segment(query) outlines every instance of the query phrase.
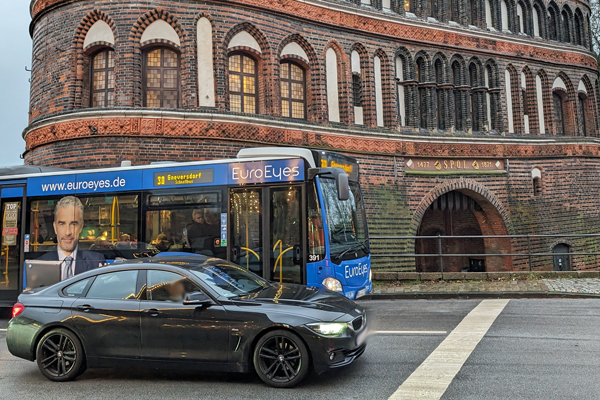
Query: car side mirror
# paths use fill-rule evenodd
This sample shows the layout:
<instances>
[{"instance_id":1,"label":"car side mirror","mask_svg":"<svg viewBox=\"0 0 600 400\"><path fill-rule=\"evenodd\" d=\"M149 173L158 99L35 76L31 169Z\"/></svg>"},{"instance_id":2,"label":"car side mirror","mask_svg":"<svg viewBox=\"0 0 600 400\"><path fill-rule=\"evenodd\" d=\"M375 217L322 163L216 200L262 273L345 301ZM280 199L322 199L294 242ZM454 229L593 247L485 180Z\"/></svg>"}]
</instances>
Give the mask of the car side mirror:
<instances>
[{"instance_id":1,"label":"car side mirror","mask_svg":"<svg viewBox=\"0 0 600 400\"><path fill-rule=\"evenodd\" d=\"M212 303L212 301L205 293L201 292L193 292L185 295L183 303L185 305L208 305Z\"/></svg>"}]
</instances>

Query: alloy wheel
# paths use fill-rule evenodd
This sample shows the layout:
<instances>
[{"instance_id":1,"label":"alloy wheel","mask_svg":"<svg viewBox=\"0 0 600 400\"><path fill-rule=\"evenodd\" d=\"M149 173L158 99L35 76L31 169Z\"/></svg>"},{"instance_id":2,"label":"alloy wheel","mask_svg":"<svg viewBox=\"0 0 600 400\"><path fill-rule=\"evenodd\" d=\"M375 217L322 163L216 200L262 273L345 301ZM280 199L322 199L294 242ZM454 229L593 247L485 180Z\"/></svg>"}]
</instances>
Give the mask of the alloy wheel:
<instances>
[{"instance_id":1,"label":"alloy wheel","mask_svg":"<svg viewBox=\"0 0 600 400\"><path fill-rule=\"evenodd\" d=\"M301 351L294 341L289 338L282 336L275 336L268 339L261 347L259 351L259 366L263 374L270 380L277 383L284 383L289 382L298 376L302 367L302 356Z\"/></svg>"},{"instance_id":2,"label":"alloy wheel","mask_svg":"<svg viewBox=\"0 0 600 400\"><path fill-rule=\"evenodd\" d=\"M57 333L52 335L45 337L42 344L40 365L48 375L59 378L65 376L71 372L75 366L77 361L77 350L74 341L63 333Z\"/></svg>"}]
</instances>

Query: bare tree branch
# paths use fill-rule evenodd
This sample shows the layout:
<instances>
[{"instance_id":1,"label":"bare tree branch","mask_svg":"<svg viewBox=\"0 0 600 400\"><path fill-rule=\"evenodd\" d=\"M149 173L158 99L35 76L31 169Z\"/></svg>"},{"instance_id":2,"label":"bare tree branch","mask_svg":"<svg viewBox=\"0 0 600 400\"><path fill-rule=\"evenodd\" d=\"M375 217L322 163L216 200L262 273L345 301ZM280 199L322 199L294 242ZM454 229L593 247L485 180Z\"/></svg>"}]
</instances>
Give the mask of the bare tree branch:
<instances>
[{"instance_id":1,"label":"bare tree branch","mask_svg":"<svg viewBox=\"0 0 600 400\"><path fill-rule=\"evenodd\" d=\"M599 63L599 70L600 68L600 0L591 0L591 8L590 23L590 27L589 27L592 40L592 49L596 55L596 57Z\"/></svg>"}]
</instances>

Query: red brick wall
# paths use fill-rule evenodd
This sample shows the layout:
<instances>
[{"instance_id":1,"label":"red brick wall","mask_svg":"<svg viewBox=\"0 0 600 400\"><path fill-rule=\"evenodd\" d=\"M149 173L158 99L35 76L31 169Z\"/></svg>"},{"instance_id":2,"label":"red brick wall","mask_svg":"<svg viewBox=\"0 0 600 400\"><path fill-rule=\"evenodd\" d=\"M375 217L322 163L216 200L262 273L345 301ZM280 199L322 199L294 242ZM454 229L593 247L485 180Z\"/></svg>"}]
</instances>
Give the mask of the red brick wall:
<instances>
[{"instance_id":1,"label":"red brick wall","mask_svg":"<svg viewBox=\"0 0 600 400\"><path fill-rule=\"evenodd\" d=\"M233 157L241 147L269 144L336 150L359 157L362 167L362 179L372 234L415 235L428 206L442 193L453 190L464 191L493 212L493 220L481 225L483 234L588 233L600 231L600 195L597 180L600 167L600 146L590 139L557 138L553 137L551 86L556 76L563 76L569 87L567 106L574 112L579 80L584 80L589 95L587 136L598 136L598 73L595 59L581 47L558 48L546 41L543 48L534 46L541 41L498 33L490 39L466 34L479 32L434 24L407 25L408 20L370 11L364 14L322 8L292 0L269 2L250 0L212 3L160 1L81 1L39 0L34 7L30 126L26 131L26 163L79 168L116 166L125 158L140 164L165 160L184 161ZM497 132L472 134L418 129L413 126L399 128L394 58L398 54L413 59L418 52L427 60L427 75L432 76L431 60L461 59L466 69L473 62L481 75L486 64L493 65L494 96L498 96ZM181 37L182 114L143 115L141 91L141 52L139 40L145 26L160 17L170 23ZM227 77L227 40L241 30L249 31L261 45L259 116L235 116L228 112ZM88 95L89 57L82 47L86 32L98 18L108 22L115 35L116 106L123 115L85 115ZM280 117L279 74L280 49L293 39L308 53L308 121L294 125ZM480 157L509 159L507 175L482 175L474 177L417 176L405 174L405 161L413 156ZM515 89L520 88L520 72L526 70L530 110L537 112L537 100L530 89L537 74L542 75L547 135L540 137L535 117L530 115L531 135L524 135L521 121L515 121L516 131L507 133L506 98L503 72L508 68L513 72ZM210 19L213 25L216 108L197 109L196 20L203 15ZM329 46L337 50L341 123L328 124L324 59ZM353 48L361 48L363 61L365 127L354 127L351 80L350 53ZM375 110L373 56L377 54L382 59L385 128L374 128ZM596 246L593 242L566 238L532 240L534 250L549 252L558 239L570 244L573 251ZM522 239L501 243L484 242L485 247L519 252L527 248ZM414 260L375 260L377 267L415 268ZM534 197L530 170L535 167L542 169L542 195ZM596 268L599 264L594 257L573 257L574 268ZM416 89L413 66L406 66L407 94ZM532 268L549 268L549 258L536 258ZM530 268L525 257L514 257L514 268ZM414 242L395 246L396 251L414 252ZM513 90L513 106L521 107L520 90ZM570 135L581 135L571 120ZM69 121L50 120L56 117L72 117ZM406 108L415 111L411 101Z\"/></svg>"}]
</instances>

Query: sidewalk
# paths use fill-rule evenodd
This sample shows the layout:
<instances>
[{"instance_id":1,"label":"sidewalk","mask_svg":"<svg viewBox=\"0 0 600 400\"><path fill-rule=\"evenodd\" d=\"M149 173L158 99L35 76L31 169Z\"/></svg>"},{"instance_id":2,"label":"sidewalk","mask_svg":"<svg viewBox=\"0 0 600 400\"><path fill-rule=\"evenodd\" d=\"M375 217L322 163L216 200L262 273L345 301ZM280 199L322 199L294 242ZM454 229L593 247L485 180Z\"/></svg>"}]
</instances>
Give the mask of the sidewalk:
<instances>
[{"instance_id":1,"label":"sidewalk","mask_svg":"<svg viewBox=\"0 0 600 400\"><path fill-rule=\"evenodd\" d=\"M375 282L370 297L371 299L410 298L470 298L495 297L577 297L581 298L594 297L600 298L600 278L542 278L526 280L513 279L493 280L415 281Z\"/></svg>"}]
</instances>

